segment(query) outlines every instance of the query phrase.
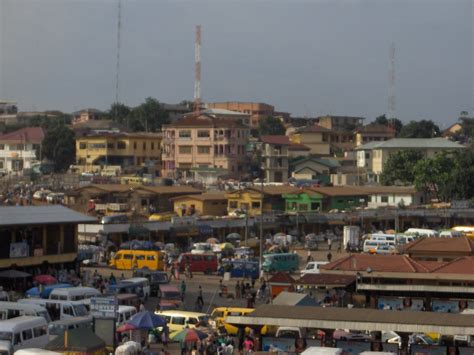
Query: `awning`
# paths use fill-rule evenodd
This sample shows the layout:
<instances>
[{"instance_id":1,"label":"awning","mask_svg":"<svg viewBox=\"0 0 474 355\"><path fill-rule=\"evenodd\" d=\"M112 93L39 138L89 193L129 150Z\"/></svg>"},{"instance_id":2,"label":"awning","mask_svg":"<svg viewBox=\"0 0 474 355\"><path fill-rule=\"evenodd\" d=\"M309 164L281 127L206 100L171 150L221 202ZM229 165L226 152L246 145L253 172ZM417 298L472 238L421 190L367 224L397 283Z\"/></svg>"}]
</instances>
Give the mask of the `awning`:
<instances>
[{"instance_id":1,"label":"awning","mask_svg":"<svg viewBox=\"0 0 474 355\"><path fill-rule=\"evenodd\" d=\"M212 235L213 233L213 228L209 225L199 225L199 233L202 235Z\"/></svg>"}]
</instances>

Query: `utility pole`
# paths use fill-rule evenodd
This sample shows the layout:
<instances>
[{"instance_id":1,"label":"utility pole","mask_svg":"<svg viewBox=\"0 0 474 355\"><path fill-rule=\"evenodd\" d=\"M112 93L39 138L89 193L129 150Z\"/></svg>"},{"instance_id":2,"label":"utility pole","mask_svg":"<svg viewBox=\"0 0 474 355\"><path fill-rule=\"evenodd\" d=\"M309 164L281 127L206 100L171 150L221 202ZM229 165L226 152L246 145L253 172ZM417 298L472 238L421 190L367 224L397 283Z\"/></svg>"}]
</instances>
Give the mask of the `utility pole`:
<instances>
[{"instance_id":1,"label":"utility pole","mask_svg":"<svg viewBox=\"0 0 474 355\"><path fill-rule=\"evenodd\" d=\"M201 25L196 25L195 50L195 71L194 94L194 111L197 115L200 110L201 104L201 91L200 93L201 85L200 83L201 79L201 57L200 53L201 43Z\"/></svg>"},{"instance_id":2,"label":"utility pole","mask_svg":"<svg viewBox=\"0 0 474 355\"><path fill-rule=\"evenodd\" d=\"M119 90L120 68L120 60L121 38L121 0L118 0L118 6L117 29L117 37L116 60L116 75L115 100L115 104L119 104ZM117 106L114 113L114 114L116 121L117 119ZM128 119L127 121L127 129L128 127Z\"/></svg>"},{"instance_id":3,"label":"utility pole","mask_svg":"<svg viewBox=\"0 0 474 355\"><path fill-rule=\"evenodd\" d=\"M263 213L264 193L264 180L263 175L262 173L260 190L261 194L260 213L260 231L259 252L259 261L260 271L262 270L263 260L263 237L264 239L263 230Z\"/></svg>"},{"instance_id":4,"label":"utility pole","mask_svg":"<svg viewBox=\"0 0 474 355\"><path fill-rule=\"evenodd\" d=\"M395 116L395 45L393 41L390 47L389 62L389 89L388 112L388 123L389 127L395 130L394 122Z\"/></svg>"}]
</instances>

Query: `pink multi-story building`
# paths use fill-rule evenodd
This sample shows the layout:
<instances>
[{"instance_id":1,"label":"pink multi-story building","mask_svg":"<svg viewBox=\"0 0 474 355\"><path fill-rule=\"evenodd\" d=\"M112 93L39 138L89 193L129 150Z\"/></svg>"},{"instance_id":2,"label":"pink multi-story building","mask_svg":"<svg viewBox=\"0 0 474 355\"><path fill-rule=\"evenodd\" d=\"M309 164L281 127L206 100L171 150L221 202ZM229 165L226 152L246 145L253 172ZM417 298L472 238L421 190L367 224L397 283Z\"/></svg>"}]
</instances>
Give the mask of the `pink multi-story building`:
<instances>
[{"instance_id":1,"label":"pink multi-story building","mask_svg":"<svg viewBox=\"0 0 474 355\"><path fill-rule=\"evenodd\" d=\"M162 174L166 177L193 179L209 183L214 181L221 176L232 176L239 179L246 171L246 146L250 133L249 128L237 120L232 120L216 118L205 115L197 117L187 117L163 126L162 157Z\"/></svg>"}]
</instances>

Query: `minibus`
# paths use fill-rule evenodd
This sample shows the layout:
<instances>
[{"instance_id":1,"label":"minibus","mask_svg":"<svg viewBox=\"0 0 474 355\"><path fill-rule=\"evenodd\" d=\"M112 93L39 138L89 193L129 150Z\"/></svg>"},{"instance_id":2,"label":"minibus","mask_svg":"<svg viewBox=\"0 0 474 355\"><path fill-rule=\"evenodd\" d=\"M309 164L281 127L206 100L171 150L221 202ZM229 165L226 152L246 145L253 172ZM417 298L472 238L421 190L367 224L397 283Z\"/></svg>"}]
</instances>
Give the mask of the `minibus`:
<instances>
[{"instance_id":1,"label":"minibus","mask_svg":"<svg viewBox=\"0 0 474 355\"><path fill-rule=\"evenodd\" d=\"M133 287L134 289L134 293L138 295L146 300L150 295L151 290L150 285L150 281L145 277L132 277L132 278L121 280L121 284L125 285L129 285Z\"/></svg>"},{"instance_id":2,"label":"minibus","mask_svg":"<svg viewBox=\"0 0 474 355\"><path fill-rule=\"evenodd\" d=\"M266 272L271 272L282 271L293 272L299 270L299 259L297 254L291 253L280 253L276 254L269 254L263 255L264 261L262 265L262 269Z\"/></svg>"},{"instance_id":3,"label":"minibus","mask_svg":"<svg viewBox=\"0 0 474 355\"><path fill-rule=\"evenodd\" d=\"M191 272L202 272L208 274L210 274L217 271L218 266L217 255L209 253L205 254L200 254L182 253L178 259L178 263L180 271L184 271L186 269L186 265L188 264Z\"/></svg>"},{"instance_id":4,"label":"minibus","mask_svg":"<svg viewBox=\"0 0 474 355\"><path fill-rule=\"evenodd\" d=\"M390 244L389 243L383 240L374 240L368 239L364 241L363 248L363 252L365 253L369 253L374 254L377 252L377 248L381 246L387 246Z\"/></svg>"},{"instance_id":5,"label":"minibus","mask_svg":"<svg viewBox=\"0 0 474 355\"><path fill-rule=\"evenodd\" d=\"M161 285L159 286L158 297L160 301L160 302L165 301L172 304L176 305L176 307L180 307L182 305L181 294L177 287L173 285Z\"/></svg>"},{"instance_id":6,"label":"minibus","mask_svg":"<svg viewBox=\"0 0 474 355\"><path fill-rule=\"evenodd\" d=\"M170 332L180 331L186 328L194 328L198 325L207 325L209 318L207 314L203 313L182 311L178 310L171 310L167 311L161 311L154 313L165 318Z\"/></svg>"},{"instance_id":7,"label":"minibus","mask_svg":"<svg viewBox=\"0 0 474 355\"><path fill-rule=\"evenodd\" d=\"M413 228L409 228L405 233L405 234L410 235L414 235L418 237L438 237L439 233L435 230L427 229Z\"/></svg>"},{"instance_id":8,"label":"minibus","mask_svg":"<svg viewBox=\"0 0 474 355\"><path fill-rule=\"evenodd\" d=\"M0 320L5 320L13 318L20 316L40 316L45 318L48 323L52 321L47 311L44 307L38 305L32 304L23 304L15 302L0 302Z\"/></svg>"},{"instance_id":9,"label":"minibus","mask_svg":"<svg viewBox=\"0 0 474 355\"><path fill-rule=\"evenodd\" d=\"M33 316L21 316L0 322L0 349L9 348L14 351L26 348L43 348L49 341L48 327L45 318Z\"/></svg>"},{"instance_id":10,"label":"minibus","mask_svg":"<svg viewBox=\"0 0 474 355\"><path fill-rule=\"evenodd\" d=\"M122 325L124 324L132 318L137 312L137 311L136 307L130 306L119 305L118 307L117 316L117 320L116 324L117 328Z\"/></svg>"},{"instance_id":11,"label":"minibus","mask_svg":"<svg viewBox=\"0 0 474 355\"><path fill-rule=\"evenodd\" d=\"M88 299L92 297L97 297L101 296L100 291L94 288L90 287L74 287L70 288L61 288L55 289L50 293L49 299L54 300L62 300L77 301L85 299Z\"/></svg>"},{"instance_id":12,"label":"minibus","mask_svg":"<svg viewBox=\"0 0 474 355\"><path fill-rule=\"evenodd\" d=\"M109 265L114 268L122 270L128 270L145 268L151 270L157 270L162 271L164 268L164 256L163 252L159 251L151 250L119 250L111 261Z\"/></svg>"},{"instance_id":13,"label":"minibus","mask_svg":"<svg viewBox=\"0 0 474 355\"><path fill-rule=\"evenodd\" d=\"M38 299L28 298L18 300L18 303L31 304L35 304L43 307L47 310L52 321L68 318L75 317L79 317L88 316L88 311L86 305L81 301L66 301L43 299Z\"/></svg>"},{"instance_id":14,"label":"minibus","mask_svg":"<svg viewBox=\"0 0 474 355\"><path fill-rule=\"evenodd\" d=\"M218 274L222 276L225 272L229 272L232 278L242 278L257 279L259 276L259 265L258 261L253 261L242 259L235 259L231 260L222 260L222 266L218 269Z\"/></svg>"}]
</instances>

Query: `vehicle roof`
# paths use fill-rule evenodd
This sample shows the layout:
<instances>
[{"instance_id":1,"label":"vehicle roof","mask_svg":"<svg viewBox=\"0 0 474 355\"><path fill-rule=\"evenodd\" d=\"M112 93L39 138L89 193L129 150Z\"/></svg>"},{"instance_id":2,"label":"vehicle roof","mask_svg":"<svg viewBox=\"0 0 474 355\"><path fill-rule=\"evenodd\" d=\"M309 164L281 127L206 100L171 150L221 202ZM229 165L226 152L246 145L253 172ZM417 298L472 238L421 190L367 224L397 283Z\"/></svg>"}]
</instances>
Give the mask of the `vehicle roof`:
<instances>
[{"instance_id":1,"label":"vehicle roof","mask_svg":"<svg viewBox=\"0 0 474 355\"><path fill-rule=\"evenodd\" d=\"M61 324L59 325L67 324L65 325L72 324L87 322L91 322L93 320L92 316L85 316L83 317L74 317L57 320L50 323L51 324Z\"/></svg>"},{"instance_id":2,"label":"vehicle roof","mask_svg":"<svg viewBox=\"0 0 474 355\"><path fill-rule=\"evenodd\" d=\"M120 294L117 294L115 297L118 299L130 299L137 298L137 299L139 298L138 295L131 293L124 293Z\"/></svg>"},{"instance_id":3,"label":"vehicle roof","mask_svg":"<svg viewBox=\"0 0 474 355\"><path fill-rule=\"evenodd\" d=\"M34 316L20 316L18 317L13 318L6 320L4 320L0 322L0 330L4 330L13 329L16 327L26 323L34 323L37 325L43 325L48 323L44 317Z\"/></svg>"},{"instance_id":4,"label":"vehicle roof","mask_svg":"<svg viewBox=\"0 0 474 355\"><path fill-rule=\"evenodd\" d=\"M284 256L282 255L286 256L291 255L298 256L297 254L293 253L271 253L269 254L264 254L264 257L273 256Z\"/></svg>"},{"instance_id":5,"label":"vehicle roof","mask_svg":"<svg viewBox=\"0 0 474 355\"><path fill-rule=\"evenodd\" d=\"M119 313L121 311L133 310L131 309L136 310L136 308L134 306L120 305L119 304L118 309Z\"/></svg>"},{"instance_id":6,"label":"vehicle roof","mask_svg":"<svg viewBox=\"0 0 474 355\"><path fill-rule=\"evenodd\" d=\"M153 250L144 250L126 249L122 249L116 252L119 253L139 253L143 254L152 253L159 253L163 251Z\"/></svg>"},{"instance_id":7,"label":"vehicle roof","mask_svg":"<svg viewBox=\"0 0 474 355\"><path fill-rule=\"evenodd\" d=\"M167 315L174 316L172 315L183 316L189 316L189 317L193 316L198 317L203 316L207 316L207 314L206 313L194 312L189 311L171 310L166 310L164 311L160 311L155 314L160 315Z\"/></svg>"},{"instance_id":8,"label":"vehicle roof","mask_svg":"<svg viewBox=\"0 0 474 355\"><path fill-rule=\"evenodd\" d=\"M190 252L186 252L188 253L181 253L181 255L185 255L200 256L215 256L215 254L213 253L208 253L194 254Z\"/></svg>"},{"instance_id":9,"label":"vehicle roof","mask_svg":"<svg viewBox=\"0 0 474 355\"><path fill-rule=\"evenodd\" d=\"M177 291L179 292L178 288L176 287L178 286L171 285L165 284L167 285L159 285L160 290L165 291Z\"/></svg>"},{"instance_id":10,"label":"vehicle roof","mask_svg":"<svg viewBox=\"0 0 474 355\"><path fill-rule=\"evenodd\" d=\"M100 294L100 291L94 288L90 287L85 287L81 286L81 287L60 288L56 288L50 293L53 294L65 294L87 292L94 292L98 294Z\"/></svg>"},{"instance_id":11,"label":"vehicle roof","mask_svg":"<svg viewBox=\"0 0 474 355\"><path fill-rule=\"evenodd\" d=\"M251 312L255 310L254 308L250 308L236 307L217 307L213 309L215 310L222 311L228 310L244 312Z\"/></svg>"},{"instance_id":12,"label":"vehicle roof","mask_svg":"<svg viewBox=\"0 0 474 355\"><path fill-rule=\"evenodd\" d=\"M40 305L36 304L25 303L11 302L2 301L1 303L0 301L0 309L8 309L6 308L14 309L18 309L23 308L21 309L40 310L45 310L45 308Z\"/></svg>"},{"instance_id":13,"label":"vehicle roof","mask_svg":"<svg viewBox=\"0 0 474 355\"><path fill-rule=\"evenodd\" d=\"M19 303L24 303L37 304L42 305L40 304L53 303L65 304L80 305L84 305L84 301L82 300L78 301L66 300L54 300L50 299L30 298L26 298L18 300Z\"/></svg>"},{"instance_id":14,"label":"vehicle roof","mask_svg":"<svg viewBox=\"0 0 474 355\"><path fill-rule=\"evenodd\" d=\"M147 281L149 280L145 277L134 277L130 278L122 280L122 282L136 282Z\"/></svg>"}]
</instances>

